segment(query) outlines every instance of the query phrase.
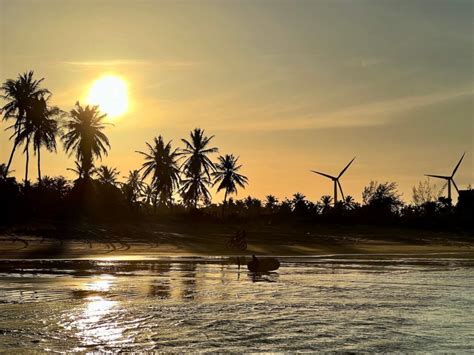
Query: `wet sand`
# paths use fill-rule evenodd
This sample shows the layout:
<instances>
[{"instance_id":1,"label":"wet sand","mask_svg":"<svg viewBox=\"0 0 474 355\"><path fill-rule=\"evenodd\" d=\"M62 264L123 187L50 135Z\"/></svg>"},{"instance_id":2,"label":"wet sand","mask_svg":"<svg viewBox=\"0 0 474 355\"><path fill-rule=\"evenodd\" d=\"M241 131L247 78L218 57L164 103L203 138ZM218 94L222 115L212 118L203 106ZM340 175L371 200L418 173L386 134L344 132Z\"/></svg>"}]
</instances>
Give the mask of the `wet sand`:
<instances>
[{"instance_id":1,"label":"wet sand","mask_svg":"<svg viewBox=\"0 0 474 355\"><path fill-rule=\"evenodd\" d=\"M167 256L177 256L262 255L282 255L291 256L343 254L341 255L376 254L424 255L444 253L461 253L465 257L474 258L474 239L469 236L429 231L368 227L326 226L280 227L256 225L244 226L247 233L248 249L242 252L228 248L228 240L240 226L200 224L183 224L177 223L138 225L87 225L63 226L44 223L34 225L12 228L0 232L0 259L27 259L124 258L128 259Z\"/></svg>"}]
</instances>

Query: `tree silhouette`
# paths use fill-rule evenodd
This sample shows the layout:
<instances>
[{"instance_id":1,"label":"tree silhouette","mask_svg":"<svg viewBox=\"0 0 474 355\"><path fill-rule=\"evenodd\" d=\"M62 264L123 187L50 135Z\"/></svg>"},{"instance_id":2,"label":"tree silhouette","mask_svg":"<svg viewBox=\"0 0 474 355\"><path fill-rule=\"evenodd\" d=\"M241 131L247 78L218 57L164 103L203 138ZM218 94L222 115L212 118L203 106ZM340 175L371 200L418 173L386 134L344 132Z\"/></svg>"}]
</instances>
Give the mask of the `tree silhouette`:
<instances>
[{"instance_id":1,"label":"tree silhouette","mask_svg":"<svg viewBox=\"0 0 474 355\"><path fill-rule=\"evenodd\" d=\"M216 170L212 173L213 179L214 177L213 185L219 184L218 187L217 192L224 189L225 191L224 199L222 209L224 214L224 210L227 200L227 196L231 194L237 194L237 190L238 186L245 189L245 185L248 184L248 179L246 176L242 175L237 172L243 165L237 165L238 159L231 154L226 154L228 155L218 157L218 162L215 166Z\"/></svg>"},{"instance_id":2,"label":"tree silhouette","mask_svg":"<svg viewBox=\"0 0 474 355\"><path fill-rule=\"evenodd\" d=\"M145 205L148 206L151 204L153 207L154 212L156 212L156 208L159 194L157 190L153 185L149 184L145 184L145 186L142 192L142 195L145 200Z\"/></svg>"},{"instance_id":3,"label":"tree silhouette","mask_svg":"<svg viewBox=\"0 0 474 355\"><path fill-rule=\"evenodd\" d=\"M322 211L325 213L331 210L331 204L333 200L334 199L330 196L328 195L323 195L320 200L322 204Z\"/></svg>"},{"instance_id":4,"label":"tree silhouette","mask_svg":"<svg viewBox=\"0 0 474 355\"><path fill-rule=\"evenodd\" d=\"M412 186L412 200L415 206L421 206L427 203L437 201L441 194L442 190L437 191L437 185L432 185L429 178L428 178L423 181L420 181L417 186Z\"/></svg>"},{"instance_id":5,"label":"tree silhouette","mask_svg":"<svg viewBox=\"0 0 474 355\"><path fill-rule=\"evenodd\" d=\"M17 138L19 142L26 141L25 149L27 156L27 163L25 171L25 182L28 178L29 143L32 142L34 151L37 156L38 180L41 185L41 148L43 147L50 151L56 151L56 137L59 131L58 121L57 120L63 112L57 107L50 107L47 105L47 101L44 97L32 98L31 103L26 110L26 117L24 123L20 128L17 134Z\"/></svg>"},{"instance_id":6,"label":"tree silhouette","mask_svg":"<svg viewBox=\"0 0 474 355\"><path fill-rule=\"evenodd\" d=\"M104 184L108 184L113 186L117 186L117 176L119 175L119 171L115 168L113 168L103 165L102 165L97 169L95 171L96 176L97 174L97 179L100 183Z\"/></svg>"},{"instance_id":7,"label":"tree silhouette","mask_svg":"<svg viewBox=\"0 0 474 355\"><path fill-rule=\"evenodd\" d=\"M129 175L126 177L126 181L122 186L122 190L124 194L127 201L132 205L136 204L138 202L141 195L145 189L146 185L143 181L139 170L134 170L129 171Z\"/></svg>"},{"instance_id":8,"label":"tree silhouette","mask_svg":"<svg viewBox=\"0 0 474 355\"><path fill-rule=\"evenodd\" d=\"M354 199L351 195L346 195L343 201L344 206L348 209L351 210L352 210L356 208L357 204Z\"/></svg>"},{"instance_id":9,"label":"tree silhouette","mask_svg":"<svg viewBox=\"0 0 474 355\"><path fill-rule=\"evenodd\" d=\"M30 71L23 74L20 74L17 79L9 79L4 82L0 88L3 93L0 97L7 102L1 109L3 116L3 120L15 119L15 122L9 127L15 131L10 138L14 141L12 150L5 171L8 172L13 159L16 148L21 142L18 138L19 133L26 121L26 113L31 104L33 99L43 98L47 99L50 94L49 90L39 87L44 78L37 80L33 79L34 71ZM28 154L28 148L24 151Z\"/></svg>"},{"instance_id":10,"label":"tree silhouette","mask_svg":"<svg viewBox=\"0 0 474 355\"><path fill-rule=\"evenodd\" d=\"M299 215L306 213L308 208L307 202L306 200L306 196L301 193L298 192L293 195L293 199L291 201L292 208L295 213Z\"/></svg>"},{"instance_id":11,"label":"tree silhouette","mask_svg":"<svg viewBox=\"0 0 474 355\"><path fill-rule=\"evenodd\" d=\"M201 200L206 204L210 203L211 198L210 193L207 187L210 183L210 180L204 172L202 172L198 175L194 174L188 177L182 178L182 186L180 190L183 200L188 206L191 205L197 208L197 203Z\"/></svg>"},{"instance_id":12,"label":"tree silhouette","mask_svg":"<svg viewBox=\"0 0 474 355\"><path fill-rule=\"evenodd\" d=\"M62 138L66 152L70 155L75 154L77 160L81 165L82 175L85 180L89 180L93 166L94 157L101 159L103 155L107 155L107 149L111 149L107 136L102 132L107 125L103 121L106 115L99 112L98 106L90 106L88 105L84 108L77 102L74 109L70 111L70 118L65 126L66 132Z\"/></svg>"},{"instance_id":13,"label":"tree silhouette","mask_svg":"<svg viewBox=\"0 0 474 355\"><path fill-rule=\"evenodd\" d=\"M178 161L180 154L179 148L172 150L171 141L165 144L162 136L154 138L153 145L146 143L148 149L148 153L140 151L136 152L145 156L145 161L142 166L143 172L143 179L146 179L150 174L152 179L151 184L158 194L162 203L165 204L171 205L173 192L180 184Z\"/></svg>"},{"instance_id":14,"label":"tree silhouette","mask_svg":"<svg viewBox=\"0 0 474 355\"><path fill-rule=\"evenodd\" d=\"M397 184L393 182L378 183L377 181L371 181L368 186L365 187L362 194L364 204L365 204L371 209L379 214L383 215L383 214L387 215L392 214L398 211L403 204L401 200L401 196L397 190Z\"/></svg>"},{"instance_id":15,"label":"tree silhouette","mask_svg":"<svg viewBox=\"0 0 474 355\"><path fill-rule=\"evenodd\" d=\"M276 208L278 204L278 200L275 196L271 195L267 195L265 199L265 208L268 209L272 214Z\"/></svg>"},{"instance_id":16,"label":"tree silhouette","mask_svg":"<svg viewBox=\"0 0 474 355\"><path fill-rule=\"evenodd\" d=\"M76 160L75 163L75 168L69 168L65 169L74 172L79 177L74 181L76 182L84 178L84 174L81 163Z\"/></svg>"},{"instance_id":17,"label":"tree silhouette","mask_svg":"<svg viewBox=\"0 0 474 355\"><path fill-rule=\"evenodd\" d=\"M214 136L208 137L204 135L204 130L197 128L190 133L190 141L182 139L185 146L182 153L186 158L181 167L184 177L184 183L181 191L185 204L192 205L196 208L198 203L201 199L208 203L210 195L207 187L210 183L211 177L211 173L216 170L214 165L207 155L218 152L218 149L214 147L208 148L209 144Z\"/></svg>"}]
</instances>

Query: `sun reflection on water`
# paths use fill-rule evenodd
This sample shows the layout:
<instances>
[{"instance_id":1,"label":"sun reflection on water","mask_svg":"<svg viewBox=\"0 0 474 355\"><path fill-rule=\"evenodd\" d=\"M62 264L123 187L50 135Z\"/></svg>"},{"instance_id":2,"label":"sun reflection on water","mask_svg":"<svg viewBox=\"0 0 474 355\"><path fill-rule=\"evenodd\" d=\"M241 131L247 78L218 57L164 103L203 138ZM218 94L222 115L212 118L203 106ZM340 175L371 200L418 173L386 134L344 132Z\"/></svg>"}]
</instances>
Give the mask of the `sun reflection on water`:
<instances>
[{"instance_id":1,"label":"sun reflection on water","mask_svg":"<svg viewBox=\"0 0 474 355\"><path fill-rule=\"evenodd\" d=\"M96 278L84 284L84 291L92 293L88 296L84 298L86 302L77 314L73 316L74 320L70 326L71 328L76 330L76 335L82 344L85 346L104 344L119 340L122 338L123 329L116 326L115 317L118 310L117 306L119 302L105 298L111 287L114 281L115 277L111 275L101 275ZM97 295L97 293L102 294L104 295Z\"/></svg>"},{"instance_id":2,"label":"sun reflection on water","mask_svg":"<svg viewBox=\"0 0 474 355\"><path fill-rule=\"evenodd\" d=\"M85 285L85 289L89 291L96 291L105 292L109 291L113 280L115 277L111 275L102 275L98 277L99 278L93 280Z\"/></svg>"},{"instance_id":3,"label":"sun reflection on water","mask_svg":"<svg viewBox=\"0 0 474 355\"><path fill-rule=\"evenodd\" d=\"M122 329L116 327L111 316L113 310L117 303L116 301L106 300L99 296L92 296L87 298L88 302L83 310L82 314L78 314L78 319L73 324L73 328L76 328L78 332L77 335L82 341L86 345L116 341L122 337Z\"/></svg>"}]
</instances>

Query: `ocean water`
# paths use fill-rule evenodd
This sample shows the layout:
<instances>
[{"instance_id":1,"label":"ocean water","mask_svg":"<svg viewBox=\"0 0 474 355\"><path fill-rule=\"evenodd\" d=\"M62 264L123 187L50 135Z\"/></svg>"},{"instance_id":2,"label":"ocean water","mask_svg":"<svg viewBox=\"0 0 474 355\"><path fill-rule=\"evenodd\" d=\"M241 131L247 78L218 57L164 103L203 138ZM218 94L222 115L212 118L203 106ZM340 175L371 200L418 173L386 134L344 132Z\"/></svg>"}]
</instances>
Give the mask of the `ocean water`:
<instances>
[{"instance_id":1,"label":"ocean water","mask_svg":"<svg viewBox=\"0 0 474 355\"><path fill-rule=\"evenodd\" d=\"M135 351L244 352L305 351L406 352L415 351L469 353L474 347L474 260L452 254L426 258L390 256L341 256L280 258L281 268L275 272L264 274L252 274L242 267L240 271L230 258L164 258L151 260L0 260L0 352L31 351Z\"/></svg>"}]
</instances>

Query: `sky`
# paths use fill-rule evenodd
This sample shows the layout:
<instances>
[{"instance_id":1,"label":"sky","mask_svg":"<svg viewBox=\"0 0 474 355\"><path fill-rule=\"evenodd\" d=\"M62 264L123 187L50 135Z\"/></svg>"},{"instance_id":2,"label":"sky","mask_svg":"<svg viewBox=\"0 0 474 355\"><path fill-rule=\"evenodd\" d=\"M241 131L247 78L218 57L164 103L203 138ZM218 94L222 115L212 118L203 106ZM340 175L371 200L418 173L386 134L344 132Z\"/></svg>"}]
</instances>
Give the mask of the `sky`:
<instances>
[{"instance_id":1,"label":"sky","mask_svg":"<svg viewBox=\"0 0 474 355\"><path fill-rule=\"evenodd\" d=\"M0 0L0 78L1 82L32 69L53 94L51 102L66 111L71 110L76 101L84 101L93 82L105 74L118 75L128 84L130 106L127 113L113 120L114 125L106 129L112 148L102 163L119 169L124 177L129 170L139 168L143 161L135 151L145 149L145 143L160 135L178 147L193 128L200 127L215 137L212 141L222 154L232 153L240 157L241 172L249 178L249 186L236 197L275 195L281 199L300 191L312 201L332 192L332 182L309 171L313 169L335 175L356 155L356 160L341 180L345 193L360 201L362 189L371 181L396 181L405 201L411 201L411 187L424 179L424 173L449 175L464 151L466 156L456 176L456 184L463 189L473 182L474 125L473 2L469 0L325 1L263 1L201 1ZM74 177L66 168L74 166L74 158L66 156L60 144L57 154L42 152L44 175ZM0 122L0 162L7 162L12 145L4 122ZM19 178L24 174L25 157L17 153L12 167ZM32 176L37 176L34 158L30 168Z\"/></svg>"}]
</instances>

